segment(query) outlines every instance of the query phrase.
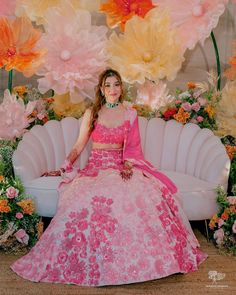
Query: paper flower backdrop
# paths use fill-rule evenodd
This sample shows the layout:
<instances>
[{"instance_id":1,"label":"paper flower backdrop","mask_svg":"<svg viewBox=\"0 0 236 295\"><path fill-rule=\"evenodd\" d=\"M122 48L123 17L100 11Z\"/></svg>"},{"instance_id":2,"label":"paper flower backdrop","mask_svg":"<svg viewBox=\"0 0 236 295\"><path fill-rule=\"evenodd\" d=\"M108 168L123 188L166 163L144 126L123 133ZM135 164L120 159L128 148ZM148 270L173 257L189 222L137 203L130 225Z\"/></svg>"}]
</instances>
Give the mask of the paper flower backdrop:
<instances>
[{"instance_id":1,"label":"paper flower backdrop","mask_svg":"<svg viewBox=\"0 0 236 295\"><path fill-rule=\"evenodd\" d=\"M109 27L113 28L119 25L122 32L124 31L126 21L133 17L135 15L137 15L141 17L144 17L149 10L155 7L152 3L152 1L150 0L109 0L105 2L107 3L102 4L100 10L101 11L106 13L107 15L107 23Z\"/></svg>"},{"instance_id":2,"label":"paper flower backdrop","mask_svg":"<svg viewBox=\"0 0 236 295\"><path fill-rule=\"evenodd\" d=\"M163 11L158 8L154 8L148 12L144 18L133 16L126 24L125 30L124 34L117 35L114 31L108 43L108 50L112 57L110 60L110 65L120 72L124 80L129 83L139 82L141 84L145 83L145 78L152 80L157 81L166 77L169 80L173 80L181 66L183 59L183 54L181 51L179 41L174 30L170 29L170 21L167 12Z\"/></svg>"},{"instance_id":3,"label":"paper flower backdrop","mask_svg":"<svg viewBox=\"0 0 236 295\"><path fill-rule=\"evenodd\" d=\"M9 90L5 90L4 94L4 98L2 104L0 104L0 139L11 140L21 136L29 125L30 121L29 116L32 112L37 102L29 102L26 107L22 99L17 99L16 95L11 95Z\"/></svg>"},{"instance_id":4,"label":"paper flower backdrop","mask_svg":"<svg viewBox=\"0 0 236 295\"><path fill-rule=\"evenodd\" d=\"M89 12L84 10L75 11L71 6L65 5L57 8L49 9L45 17L46 21L45 27L46 31L40 43L43 46L47 46L48 51L45 60L44 66L37 73L45 77L38 80L39 84L38 88L43 93L52 88L58 94L63 94L70 91L71 101L75 103L82 101L86 97L94 98L94 88L97 83L98 75L105 66L107 58L107 55L104 49L107 38L106 37L107 28L104 26L91 26L91 16Z\"/></svg>"},{"instance_id":5,"label":"paper flower backdrop","mask_svg":"<svg viewBox=\"0 0 236 295\"><path fill-rule=\"evenodd\" d=\"M34 74L36 70L42 62L42 58L45 53L45 49L36 49L37 43L41 36L41 32L33 27L29 19L22 17L14 19L14 21L10 21L6 18L0 18L0 68L4 67L8 72L12 69L16 69L17 71L22 72L27 78Z\"/></svg>"},{"instance_id":6,"label":"paper flower backdrop","mask_svg":"<svg viewBox=\"0 0 236 295\"><path fill-rule=\"evenodd\" d=\"M183 49L187 48L192 49L195 47L196 43L200 41L202 44L216 26L218 24L219 18L223 13L225 9L225 5L229 0L181 0L177 1L169 0L153 0L153 3L157 5L162 8L168 9L170 11L172 27L177 29L177 32L181 39L183 45Z\"/></svg>"},{"instance_id":7,"label":"paper flower backdrop","mask_svg":"<svg viewBox=\"0 0 236 295\"><path fill-rule=\"evenodd\" d=\"M149 105L153 110L157 110L161 107L165 106L169 103L174 99L170 94L169 96L169 90L167 89L167 85L161 81L160 80L157 84L149 80L146 80L144 84L138 86L137 91L137 97L135 103L140 104Z\"/></svg>"}]
</instances>

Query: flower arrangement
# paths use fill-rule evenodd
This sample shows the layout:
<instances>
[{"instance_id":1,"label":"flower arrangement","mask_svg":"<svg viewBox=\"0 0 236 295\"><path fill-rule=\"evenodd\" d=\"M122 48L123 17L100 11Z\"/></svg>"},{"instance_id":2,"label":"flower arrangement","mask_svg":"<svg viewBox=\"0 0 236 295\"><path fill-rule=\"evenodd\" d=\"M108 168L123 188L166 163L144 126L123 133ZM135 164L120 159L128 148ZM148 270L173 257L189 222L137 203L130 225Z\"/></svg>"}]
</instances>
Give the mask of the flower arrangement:
<instances>
[{"instance_id":1,"label":"flower arrangement","mask_svg":"<svg viewBox=\"0 0 236 295\"><path fill-rule=\"evenodd\" d=\"M219 212L214 215L211 219L209 224L209 228L213 231L213 238L216 245L221 251L228 253L232 255L236 255L236 186L234 186L232 190L233 196L227 196L227 194L222 187L218 187L216 191L217 195L217 202L219 206Z\"/></svg>"},{"instance_id":2,"label":"flower arrangement","mask_svg":"<svg viewBox=\"0 0 236 295\"><path fill-rule=\"evenodd\" d=\"M221 93L216 90L215 83L213 79L209 79L209 84L205 83L198 83L188 82L188 88L185 92L177 88L175 98L171 103L166 106L162 108L157 112L157 116L162 118L165 120L175 119L177 121L184 124L189 122L197 124L200 128L208 128L212 130L216 129L215 110L217 104L221 97Z\"/></svg>"},{"instance_id":3,"label":"flower arrangement","mask_svg":"<svg viewBox=\"0 0 236 295\"><path fill-rule=\"evenodd\" d=\"M16 252L22 250L26 250L33 246L41 235L43 229L43 225L39 217L35 212L35 208L32 199L25 197L24 193L24 189L22 184L19 179L14 179L11 177L6 178L0 174L0 249L9 252Z\"/></svg>"}]
</instances>

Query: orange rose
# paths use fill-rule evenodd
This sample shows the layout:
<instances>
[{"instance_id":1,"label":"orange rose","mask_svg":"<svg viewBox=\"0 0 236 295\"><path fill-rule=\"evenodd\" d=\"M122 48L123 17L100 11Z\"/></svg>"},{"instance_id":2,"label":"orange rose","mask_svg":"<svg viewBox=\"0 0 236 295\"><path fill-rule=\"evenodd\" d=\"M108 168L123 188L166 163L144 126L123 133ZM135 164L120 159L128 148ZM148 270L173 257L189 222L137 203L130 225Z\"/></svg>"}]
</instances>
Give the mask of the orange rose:
<instances>
[{"instance_id":1,"label":"orange rose","mask_svg":"<svg viewBox=\"0 0 236 295\"><path fill-rule=\"evenodd\" d=\"M8 206L8 200L0 200L0 213L9 213L11 210L10 206Z\"/></svg>"},{"instance_id":2,"label":"orange rose","mask_svg":"<svg viewBox=\"0 0 236 295\"><path fill-rule=\"evenodd\" d=\"M228 212L225 210L224 211L221 216L221 219L226 220L228 220L229 216Z\"/></svg>"}]
</instances>

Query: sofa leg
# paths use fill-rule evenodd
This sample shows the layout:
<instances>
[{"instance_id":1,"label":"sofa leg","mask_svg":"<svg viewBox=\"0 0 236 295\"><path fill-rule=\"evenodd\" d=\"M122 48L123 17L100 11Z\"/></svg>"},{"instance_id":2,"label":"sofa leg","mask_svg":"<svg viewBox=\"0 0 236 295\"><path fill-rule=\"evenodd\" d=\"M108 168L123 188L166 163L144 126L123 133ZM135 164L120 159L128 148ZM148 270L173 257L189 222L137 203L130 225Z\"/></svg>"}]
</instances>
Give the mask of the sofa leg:
<instances>
[{"instance_id":1,"label":"sofa leg","mask_svg":"<svg viewBox=\"0 0 236 295\"><path fill-rule=\"evenodd\" d=\"M204 220L205 224L205 228L206 234L207 242L209 242L209 237L208 224L207 220L206 219Z\"/></svg>"}]
</instances>

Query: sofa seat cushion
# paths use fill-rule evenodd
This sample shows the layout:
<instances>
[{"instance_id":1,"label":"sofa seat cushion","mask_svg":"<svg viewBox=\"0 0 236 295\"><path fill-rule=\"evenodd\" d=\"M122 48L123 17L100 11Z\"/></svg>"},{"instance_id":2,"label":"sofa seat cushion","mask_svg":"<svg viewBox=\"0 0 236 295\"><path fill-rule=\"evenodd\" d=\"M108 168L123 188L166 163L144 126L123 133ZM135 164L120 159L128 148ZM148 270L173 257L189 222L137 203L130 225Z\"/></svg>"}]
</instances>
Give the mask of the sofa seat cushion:
<instances>
[{"instance_id":1,"label":"sofa seat cushion","mask_svg":"<svg viewBox=\"0 0 236 295\"><path fill-rule=\"evenodd\" d=\"M184 174L179 172L167 171L161 171L164 173L174 182L179 189L178 196L185 212L189 220L202 220L211 218L218 210L216 200L216 196L215 189L217 185L213 183L202 180L193 176Z\"/></svg>"},{"instance_id":2,"label":"sofa seat cushion","mask_svg":"<svg viewBox=\"0 0 236 295\"><path fill-rule=\"evenodd\" d=\"M34 199L35 204L37 213L42 216L47 217L52 217L55 215L57 207L58 199L58 193L57 189L61 179L61 177L40 177L25 183L25 190L27 195L33 199Z\"/></svg>"},{"instance_id":3,"label":"sofa seat cushion","mask_svg":"<svg viewBox=\"0 0 236 295\"><path fill-rule=\"evenodd\" d=\"M180 202L189 220L199 220L208 219L217 212L216 195L214 191L216 185L186 174L170 171L161 171L164 173L180 188L176 197ZM25 183L25 189L27 194L34 199L37 212L40 215L48 217L53 217L56 212L58 200L58 193L57 189L60 182L61 177L41 177Z\"/></svg>"}]
</instances>

